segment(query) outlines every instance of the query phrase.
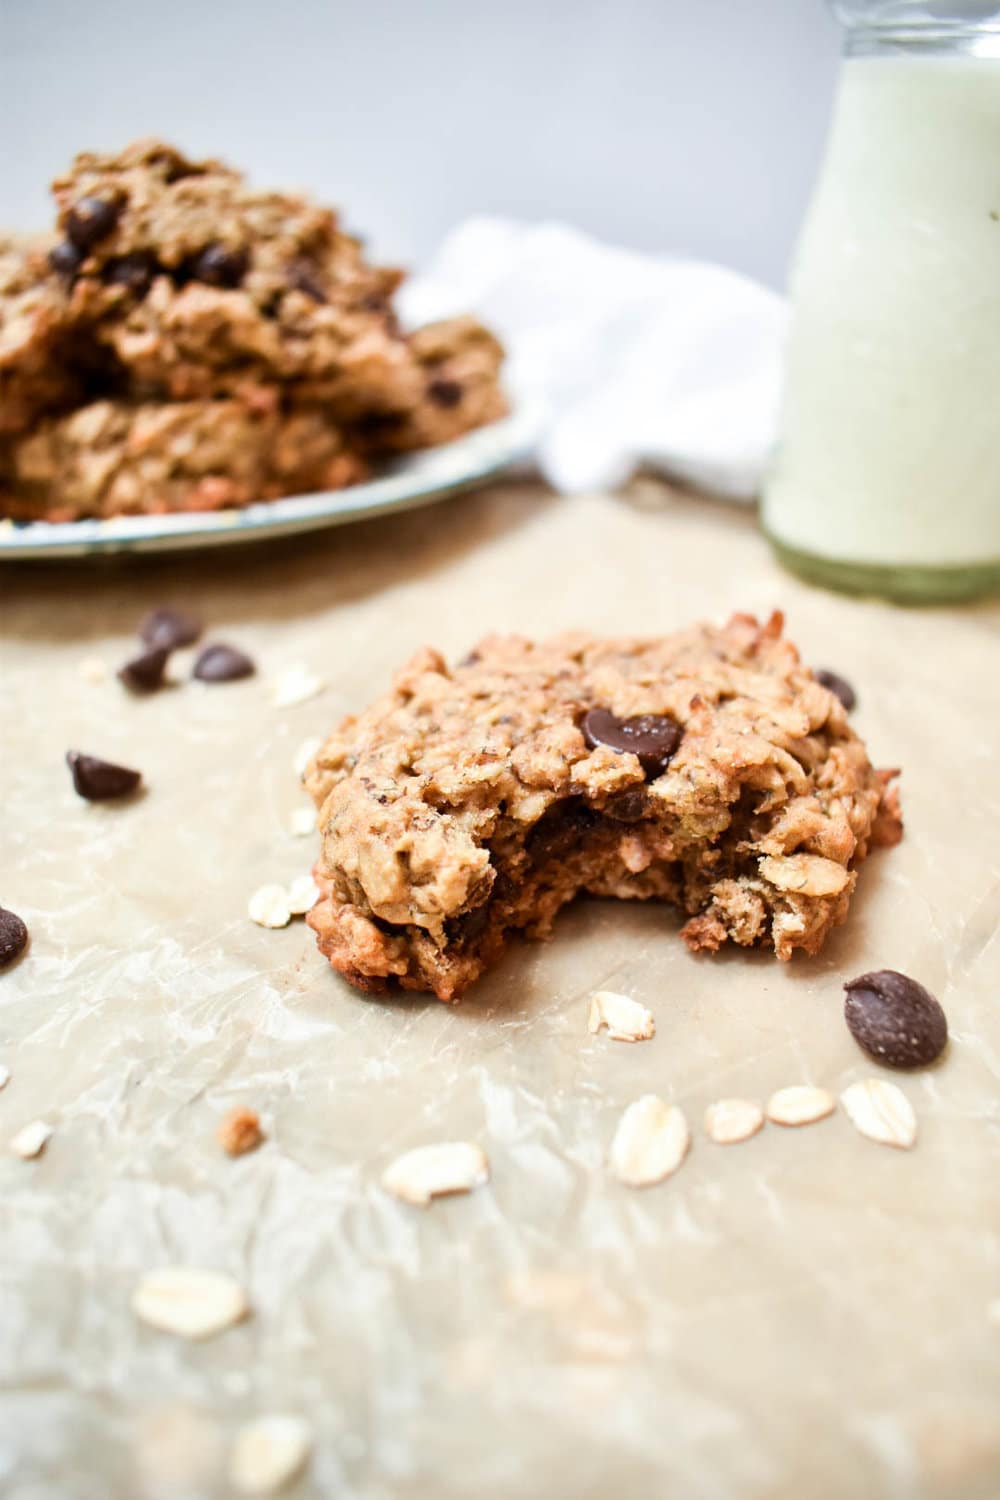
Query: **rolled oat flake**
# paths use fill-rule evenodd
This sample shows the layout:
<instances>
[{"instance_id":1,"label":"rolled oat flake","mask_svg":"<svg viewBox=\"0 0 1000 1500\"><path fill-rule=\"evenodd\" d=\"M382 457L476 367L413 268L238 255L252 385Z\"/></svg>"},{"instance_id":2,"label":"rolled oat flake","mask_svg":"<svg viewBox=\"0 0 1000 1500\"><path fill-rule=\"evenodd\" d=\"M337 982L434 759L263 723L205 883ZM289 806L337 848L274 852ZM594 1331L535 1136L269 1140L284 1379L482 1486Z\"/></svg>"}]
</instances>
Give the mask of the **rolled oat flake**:
<instances>
[{"instance_id":1,"label":"rolled oat flake","mask_svg":"<svg viewBox=\"0 0 1000 1500\"><path fill-rule=\"evenodd\" d=\"M927 1066L941 1054L948 1040L947 1020L940 1004L921 984L900 972L887 969L864 974L846 983L845 1020L854 1038L866 1053L880 1063L897 1068L917 1068Z\"/></svg>"}]
</instances>

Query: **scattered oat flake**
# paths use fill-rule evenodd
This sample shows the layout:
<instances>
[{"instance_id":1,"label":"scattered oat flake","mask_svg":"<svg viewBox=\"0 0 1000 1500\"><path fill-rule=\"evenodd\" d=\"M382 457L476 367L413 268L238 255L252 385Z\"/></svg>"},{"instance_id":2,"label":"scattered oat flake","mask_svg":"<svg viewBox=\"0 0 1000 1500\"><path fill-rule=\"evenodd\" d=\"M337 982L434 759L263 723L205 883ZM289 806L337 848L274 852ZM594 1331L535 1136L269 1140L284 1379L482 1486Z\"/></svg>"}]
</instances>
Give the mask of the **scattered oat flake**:
<instances>
[{"instance_id":1,"label":"scattered oat flake","mask_svg":"<svg viewBox=\"0 0 1000 1500\"><path fill-rule=\"evenodd\" d=\"M841 1102L851 1121L859 1132L873 1141L901 1149L909 1149L915 1144L917 1133L917 1119L908 1098L897 1085L880 1078L872 1078L850 1085L841 1095Z\"/></svg>"},{"instance_id":2,"label":"scattered oat flake","mask_svg":"<svg viewBox=\"0 0 1000 1500\"><path fill-rule=\"evenodd\" d=\"M793 1085L782 1088L771 1095L766 1107L766 1116L771 1122L786 1126L801 1126L821 1120L834 1112L837 1105L833 1095L826 1090L809 1085Z\"/></svg>"},{"instance_id":3,"label":"scattered oat flake","mask_svg":"<svg viewBox=\"0 0 1000 1500\"><path fill-rule=\"evenodd\" d=\"M382 1175L382 1187L407 1202L420 1206L427 1206L433 1197L468 1191L485 1183L489 1177L489 1166L485 1154L477 1144L465 1142L446 1142L415 1148L396 1159Z\"/></svg>"},{"instance_id":4,"label":"scattered oat flake","mask_svg":"<svg viewBox=\"0 0 1000 1500\"><path fill-rule=\"evenodd\" d=\"M276 884L269 884L261 887L253 893L248 903L248 914L254 923L269 928L281 928L288 925L291 918L288 893L283 886Z\"/></svg>"},{"instance_id":5,"label":"scattered oat flake","mask_svg":"<svg viewBox=\"0 0 1000 1500\"><path fill-rule=\"evenodd\" d=\"M274 705L279 708L291 706L304 702L320 694L327 687L324 679L303 664L294 664L285 670L278 679L275 686L273 698Z\"/></svg>"},{"instance_id":6,"label":"scattered oat flake","mask_svg":"<svg viewBox=\"0 0 1000 1500\"><path fill-rule=\"evenodd\" d=\"M260 1417L243 1426L237 1433L229 1459L228 1478L233 1487L244 1494L263 1495L277 1493L301 1473L309 1458L313 1443L312 1429L304 1419L293 1415L275 1414Z\"/></svg>"},{"instance_id":7,"label":"scattered oat flake","mask_svg":"<svg viewBox=\"0 0 1000 1500\"><path fill-rule=\"evenodd\" d=\"M218 1126L217 1137L223 1149L231 1156L239 1156L255 1150L266 1138L256 1112L248 1108L238 1107L228 1112Z\"/></svg>"},{"instance_id":8,"label":"scattered oat flake","mask_svg":"<svg viewBox=\"0 0 1000 1500\"><path fill-rule=\"evenodd\" d=\"M597 1034L603 1026L611 1039L629 1042L653 1038L655 1032L655 1020L651 1011L641 1003L627 996L610 991L598 991L592 996L588 1019L588 1028L591 1033Z\"/></svg>"},{"instance_id":9,"label":"scattered oat flake","mask_svg":"<svg viewBox=\"0 0 1000 1500\"><path fill-rule=\"evenodd\" d=\"M101 657L89 656L80 660L78 668L79 676L85 681L92 684L98 684L106 681L109 675L109 670L106 663Z\"/></svg>"},{"instance_id":10,"label":"scattered oat flake","mask_svg":"<svg viewBox=\"0 0 1000 1500\"><path fill-rule=\"evenodd\" d=\"M0 1091L7 1086L11 1076L10 1070L5 1064L0 1064Z\"/></svg>"},{"instance_id":11,"label":"scattered oat flake","mask_svg":"<svg viewBox=\"0 0 1000 1500\"><path fill-rule=\"evenodd\" d=\"M132 1309L140 1320L158 1329L192 1340L210 1337L236 1324L248 1315L249 1307L245 1292L234 1279L222 1273L183 1266L158 1268L145 1274L132 1295Z\"/></svg>"},{"instance_id":12,"label":"scattered oat flake","mask_svg":"<svg viewBox=\"0 0 1000 1500\"><path fill-rule=\"evenodd\" d=\"M323 742L320 736L311 736L304 739L293 756L293 768L297 776L301 778L304 774L310 762L322 746Z\"/></svg>"},{"instance_id":13,"label":"scattered oat flake","mask_svg":"<svg viewBox=\"0 0 1000 1500\"><path fill-rule=\"evenodd\" d=\"M287 902L289 910L292 915L303 915L310 910L321 896L321 891L310 874L295 879L290 883L287 893Z\"/></svg>"},{"instance_id":14,"label":"scattered oat flake","mask_svg":"<svg viewBox=\"0 0 1000 1500\"><path fill-rule=\"evenodd\" d=\"M9 1148L13 1154L25 1160L37 1158L44 1150L53 1133L53 1128L45 1120L36 1120L22 1127L12 1138L9 1143Z\"/></svg>"},{"instance_id":15,"label":"scattered oat flake","mask_svg":"<svg viewBox=\"0 0 1000 1500\"><path fill-rule=\"evenodd\" d=\"M629 1186L646 1186L661 1182L680 1167L690 1146L690 1134L686 1120L679 1107L667 1104L657 1095L644 1095L627 1107L619 1123L610 1151L610 1162L614 1175Z\"/></svg>"},{"instance_id":16,"label":"scattered oat flake","mask_svg":"<svg viewBox=\"0 0 1000 1500\"><path fill-rule=\"evenodd\" d=\"M715 1143L724 1145L742 1142L753 1136L763 1127L764 1113L758 1102L739 1098L721 1099L707 1107L704 1118L705 1134Z\"/></svg>"},{"instance_id":17,"label":"scattered oat flake","mask_svg":"<svg viewBox=\"0 0 1000 1500\"><path fill-rule=\"evenodd\" d=\"M289 830L293 837L305 837L316 832L316 813L312 806L296 808L292 813L289 820Z\"/></svg>"}]
</instances>

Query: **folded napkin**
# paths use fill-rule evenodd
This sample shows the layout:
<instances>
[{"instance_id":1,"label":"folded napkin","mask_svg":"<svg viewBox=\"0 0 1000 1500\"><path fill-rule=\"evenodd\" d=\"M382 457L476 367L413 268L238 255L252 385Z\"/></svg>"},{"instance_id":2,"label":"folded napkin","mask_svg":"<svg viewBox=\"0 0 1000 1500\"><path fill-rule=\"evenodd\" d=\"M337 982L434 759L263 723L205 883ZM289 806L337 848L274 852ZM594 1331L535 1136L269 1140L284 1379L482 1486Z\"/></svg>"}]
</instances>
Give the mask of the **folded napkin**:
<instances>
[{"instance_id":1,"label":"folded napkin","mask_svg":"<svg viewBox=\"0 0 1000 1500\"><path fill-rule=\"evenodd\" d=\"M550 483L565 492L614 487L642 464L728 497L749 499L756 494L776 430L786 306L777 294L730 270L710 264L641 254L609 246L557 222L532 225L483 216L463 223L449 235L428 268L402 288L399 299L404 320L414 324L471 310L498 333L509 351L506 384L515 403L529 403L540 410L539 466Z\"/></svg>"}]
</instances>

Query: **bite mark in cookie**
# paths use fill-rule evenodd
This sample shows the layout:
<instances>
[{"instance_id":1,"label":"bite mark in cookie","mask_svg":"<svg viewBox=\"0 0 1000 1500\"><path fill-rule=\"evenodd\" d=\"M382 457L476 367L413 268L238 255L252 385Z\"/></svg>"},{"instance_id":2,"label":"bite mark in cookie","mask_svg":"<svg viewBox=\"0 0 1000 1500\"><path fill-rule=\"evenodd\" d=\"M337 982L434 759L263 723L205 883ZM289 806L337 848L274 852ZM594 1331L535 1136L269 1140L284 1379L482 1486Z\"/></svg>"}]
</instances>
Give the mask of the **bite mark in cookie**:
<instances>
[{"instance_id":1,"label":"bite mark in cookie","mask_svg":"<svg viewBox=\"0 0 1000 1500\"><path fill-rule=\"evenodd\" d=\"M682 934L692 950L715 950L725 942L771 947L779 958L818 952L830 930L845 918L860 864L873 844L896 842L902 825L889 774L875 771L840 702L804 668L776 613L762 626L750 615L735 615L725 627L701 626L665 639L597 639L581 633L536 643L516 637L488 638L454 669L432 650L422 649L398 674L392 690L358 718L348 718L315 755L304 780L318 807L323 844L315 873L323 895L308 918L329 961L357 987L374 994L396 986L454 999L499 958L511 933L546 938L560 908L578 894L667 902L687 918Z\"/></svg>"}]
</instances>

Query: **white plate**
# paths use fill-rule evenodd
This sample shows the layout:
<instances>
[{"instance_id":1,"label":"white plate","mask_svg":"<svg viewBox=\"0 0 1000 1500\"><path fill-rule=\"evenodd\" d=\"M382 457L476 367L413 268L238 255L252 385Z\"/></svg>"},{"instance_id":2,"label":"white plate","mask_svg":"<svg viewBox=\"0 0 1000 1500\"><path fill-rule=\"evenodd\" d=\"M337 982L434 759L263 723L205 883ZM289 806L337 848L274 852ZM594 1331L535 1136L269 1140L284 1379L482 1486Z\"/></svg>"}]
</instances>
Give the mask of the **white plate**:
<instances>
[{"instance_id":1,"label":"white plate","mask_svg":"<svg viewBox=\"0 0 1000 1500\"><path fill-rule=\"evenodd\" d=\"M239 510L91 519L62 523L0 521L0 560L74 556L131 551L154 552L245 542L300 532L418 506L481 482L530 455L540 422L538 410L522 408L507 418L477 430L448 445L407 456L392 463L374 480L335 491L321 492L253 504Z\"/></svg>"}]
</instances>

